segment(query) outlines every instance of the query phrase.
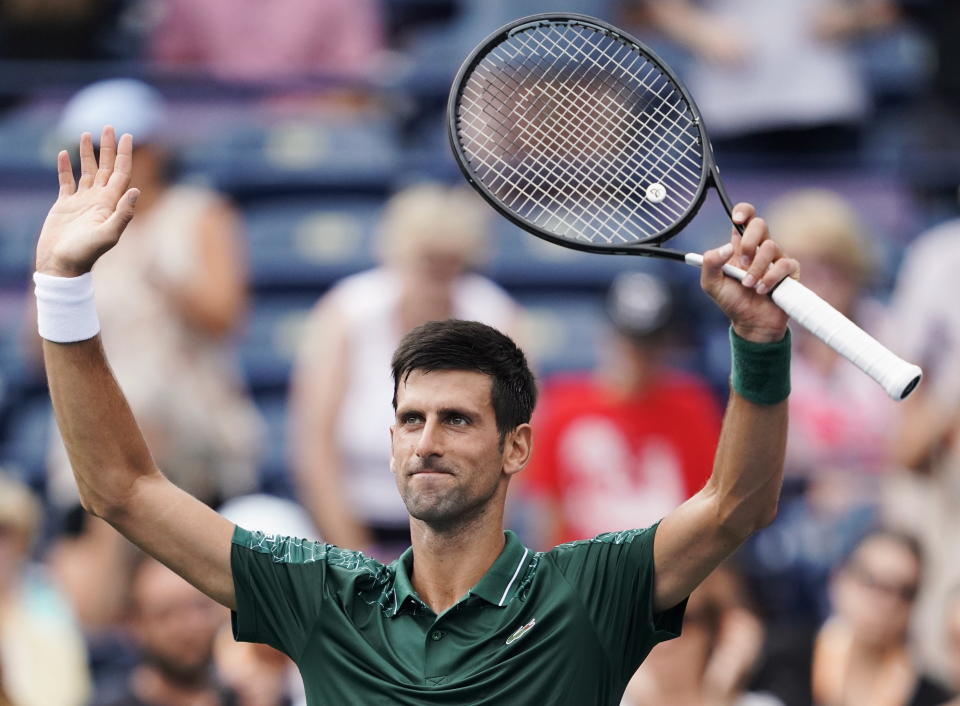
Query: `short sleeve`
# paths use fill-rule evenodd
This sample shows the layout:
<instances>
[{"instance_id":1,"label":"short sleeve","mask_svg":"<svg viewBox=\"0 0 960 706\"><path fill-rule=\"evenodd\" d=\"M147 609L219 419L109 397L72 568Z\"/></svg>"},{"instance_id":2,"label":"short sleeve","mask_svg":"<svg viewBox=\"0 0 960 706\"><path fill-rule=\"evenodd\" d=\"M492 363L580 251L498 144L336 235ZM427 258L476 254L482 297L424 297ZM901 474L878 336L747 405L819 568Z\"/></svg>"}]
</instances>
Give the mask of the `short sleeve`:
<instances>
[{"instance_id":1,"label":"short sleeve","mask_svg":"<svg viewBox=\"0 0 960 706\"><path fill-rule=\"evenodd\" d=\"M236 598L236 609L232 615L234 637L241 641L266 643L297 659L320 616L325 593L327 545L301 539L250 532L237 526L234 533L231 554L231 562Z\"/></svg>"},{"instance_id":2,"label":"short sleeve","mask_svg":"<svg viewBox=\"0 0 960 706\"><path fill-rule=\"evenodd\" d=\"M616 660L622 677L628 678L657 643L680 636L686 600L669 610L659 613L654 612L654 578L653 545L657 524L649 528L606 533L591 539L561 545L549 553L566 579L581 598L600 639L607 647L611 659Z\"/></svg>"}]
</instances>

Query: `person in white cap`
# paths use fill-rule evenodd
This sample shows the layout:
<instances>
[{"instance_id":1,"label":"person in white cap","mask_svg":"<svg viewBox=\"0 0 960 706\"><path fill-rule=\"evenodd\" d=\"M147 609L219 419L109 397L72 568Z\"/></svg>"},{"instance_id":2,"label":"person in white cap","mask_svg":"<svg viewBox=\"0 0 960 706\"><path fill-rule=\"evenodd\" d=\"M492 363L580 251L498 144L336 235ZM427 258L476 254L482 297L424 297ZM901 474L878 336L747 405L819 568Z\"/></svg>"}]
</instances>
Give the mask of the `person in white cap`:
<instances>
[{"instance_id":1,"label":"person in white cap","mask_svg":"<svg viewBox=\"0 0 960 706\"><path fill-rule=\"evenodd\" d=\"M132 181L140 191L137 223L131 224L123 243L99 261L93 273L104 346L109 353L113 369L135 413L141 419L152 450L178 485L211 504L253 489L261 424L230 355L229 342L247 311L246 275L237 214L224 198L208 189L171 183L168 177L169 153L164 141L164 100L155 88L134 79L109 79L83 88L65 106L58 132L64 138L88 131L100 136L99 126L109 123L138 136ZM116 621L122 580L109 584L103 576L124 576L122 540L99 519L85 518L78 539L67 540L68 550L57 553L57 569L85 627L94 633ZM67 514L78 505L77 493L62 444L55 438L49 458L49 489L51 502Z\"/></svg>"}]
</instances>

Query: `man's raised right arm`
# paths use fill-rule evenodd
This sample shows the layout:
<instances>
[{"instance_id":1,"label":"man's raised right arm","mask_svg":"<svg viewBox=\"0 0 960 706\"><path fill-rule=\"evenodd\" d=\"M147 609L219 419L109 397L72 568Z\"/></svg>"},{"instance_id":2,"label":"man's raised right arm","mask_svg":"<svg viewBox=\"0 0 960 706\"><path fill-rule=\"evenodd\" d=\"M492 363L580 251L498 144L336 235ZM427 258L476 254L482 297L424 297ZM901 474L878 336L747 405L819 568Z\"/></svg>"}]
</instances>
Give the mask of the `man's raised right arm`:
<instances>
[{"instance_id":1,"label":"man's raised right arm","mask_svg":"<svg viewBox=\"0 0 960 706\"><path fill-rule=\"evenodd\" d=\"M232 523L167 480L157 468L130 409L108 365L98 336L72 342L52 342L60 337L48 332L43 343L45 366L55 415L78 485L82 507L109 522L128 539L226 607L235 608L235 596L230 561ZM125 134L117 145L112 128L103 129L98 167L90 134L83 134L80 145L81 178L75 183L68 155L64 151L58 156L59 196L44 224L37 247L37 273L61 278L75 278L89 272L98 257L115 245L131 217L139 191L129 188L133 139ZM58 279L53 285L73 283Z\"/></svg>"}]
</instances>

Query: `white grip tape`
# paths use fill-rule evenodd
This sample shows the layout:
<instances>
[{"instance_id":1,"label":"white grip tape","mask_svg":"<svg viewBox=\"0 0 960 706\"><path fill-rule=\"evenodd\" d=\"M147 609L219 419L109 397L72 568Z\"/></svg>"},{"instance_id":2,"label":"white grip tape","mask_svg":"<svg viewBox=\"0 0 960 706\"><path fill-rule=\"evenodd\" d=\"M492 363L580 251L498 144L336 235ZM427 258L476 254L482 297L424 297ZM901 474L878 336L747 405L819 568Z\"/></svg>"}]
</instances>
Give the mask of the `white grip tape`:
<instances>
[{"instance_id":1,"label":"white grip tape","mask_svg":"<svg viewBox=\"0 0 960 706\"><path fill-rule=\"evenodd\" d=\"M809 289L792 278L786 278L772 291L771 296L775 303L795 320L825 343L857 366L880 384L893 399L900 400L909 394L922 377L922 370L917 366L901 359Z\"/></svg>"},{"instance_id":2,"label":"white grip tape","mask_svg":"<svg viewBox=\"0 0 960 706\"><path fill-rule=\"evenodd\" d=\"M916 387L922 376L922 368L901 359L808 288L792 278L785 278L773 291L770 296L777 305L794 320L878 382L892 399L899 400L905 398ZM726 275L741 281L746 272L728 264L723 268ZM684 258L687 264L702 268L702 255L691 253Z\"/></svg>"},{"instance_id":3,"label":"white grip tape","mask_svg":"<svg viewBox=\"0 0 960 706\"><path fill-rule=\"evenodd\" d=\"M86 340L99 334L100 328L95 306L92 274L88 273L75 277L59 277L38 273L33 274L37 304L38 332L43 339L58 343L68 343Z\"/></svg>"}]
</instances>

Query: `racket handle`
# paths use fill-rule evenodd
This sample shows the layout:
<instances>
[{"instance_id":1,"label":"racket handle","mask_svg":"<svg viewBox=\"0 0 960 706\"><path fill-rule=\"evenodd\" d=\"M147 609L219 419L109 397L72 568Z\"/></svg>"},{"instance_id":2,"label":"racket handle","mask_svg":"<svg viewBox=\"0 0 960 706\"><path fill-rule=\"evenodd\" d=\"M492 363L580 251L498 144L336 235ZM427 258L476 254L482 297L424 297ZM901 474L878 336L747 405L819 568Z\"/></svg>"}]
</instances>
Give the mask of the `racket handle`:
<instances>
[{"instance_id":1,"label":"racket handle","mask_svg":"<svg viewBox=\"0 0 960 706\"><path fill-rule=\"evenodd\" d=\"M841 355L849 360L880 384L892 399L901 401L910 394L923 377L921 368L898 357L812 291L796 280L787 277L769 294L774 302L793 319ZM725 274L739 281L747 272L728 264L723 267ZM686 256L687 264L702 267L702 256L694 253Z\"/></svg>"}]
</instances>

